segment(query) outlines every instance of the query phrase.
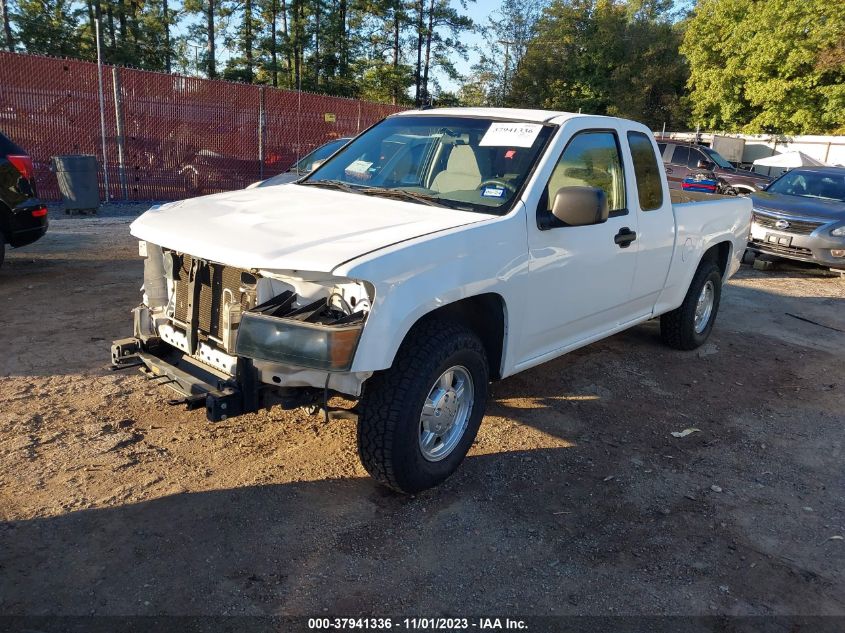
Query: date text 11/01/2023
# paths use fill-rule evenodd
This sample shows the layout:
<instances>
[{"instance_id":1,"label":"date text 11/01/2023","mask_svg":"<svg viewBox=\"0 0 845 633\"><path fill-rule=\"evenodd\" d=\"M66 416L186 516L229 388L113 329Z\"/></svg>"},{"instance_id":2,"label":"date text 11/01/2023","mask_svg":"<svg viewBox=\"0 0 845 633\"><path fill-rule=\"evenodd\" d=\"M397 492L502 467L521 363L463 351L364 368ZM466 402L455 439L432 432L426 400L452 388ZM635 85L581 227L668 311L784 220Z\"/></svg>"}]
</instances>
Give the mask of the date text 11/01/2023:
<instances>
[{"instance_id":1,"label":"date text 11/01/2023","mask_svg":"<svg viewBox=\"0 0 845 633\"><path fill-rule=\"evenodd\" d=\"M308 630L336 630L340 629L359 630L377 630L402 629L427 631L432 630L469 630L473 629L482 630L528 630L528 625L524 620L507 618L490 617L472 618L431 618L421 617L394 619L389 618L308 618Z\"/></svg>"}]
</instances>

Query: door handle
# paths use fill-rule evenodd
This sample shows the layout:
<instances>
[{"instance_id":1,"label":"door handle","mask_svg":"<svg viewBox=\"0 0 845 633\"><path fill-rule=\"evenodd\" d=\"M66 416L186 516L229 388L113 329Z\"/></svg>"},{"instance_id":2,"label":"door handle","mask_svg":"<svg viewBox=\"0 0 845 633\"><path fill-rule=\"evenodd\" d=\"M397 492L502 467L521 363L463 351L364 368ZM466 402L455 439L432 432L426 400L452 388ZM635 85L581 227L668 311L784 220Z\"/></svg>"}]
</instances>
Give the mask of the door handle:
<instances>
[{"instance_id":1,"label":"door handle","mask_svg":"<svg viewBox=\"0 0 845 633\"><path fill-rule=\"evenodd\" d=\"M627 227L623 227L614 237L614 242L622 248L627 248L632 242L636 240L636 232L632 231Z\"/></svg>"}]
</instances>

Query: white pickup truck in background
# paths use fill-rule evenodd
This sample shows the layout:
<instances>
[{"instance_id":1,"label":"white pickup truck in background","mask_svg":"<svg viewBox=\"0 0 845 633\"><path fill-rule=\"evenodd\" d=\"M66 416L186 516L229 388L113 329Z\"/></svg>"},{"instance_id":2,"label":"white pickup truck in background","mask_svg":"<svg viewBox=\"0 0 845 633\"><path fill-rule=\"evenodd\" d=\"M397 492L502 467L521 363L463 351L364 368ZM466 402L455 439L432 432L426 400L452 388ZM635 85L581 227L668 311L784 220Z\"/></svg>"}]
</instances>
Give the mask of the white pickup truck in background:
<instances>
[{"instance_id":1,"label":"white pickup truck in background","mask_svg":"<svg viewBox=\"0 0 845 633\"><path fill-rule=\"evenodd\" d=\"M145 260L143 301L134 311L134 336L114 342L111 356L116 367L140 365L149 374L166 376L189 408L204 407L213 421L268 407L328 406L328 397L337 393L357 401L358 449L364 466L379 482L405 493L436 486L457 469L477 434L488 400L489 384L660 315L662 339L677 349L690 350L704 343L714 326L723 282L737 270L750 230L751 200L732 197L673 204L653 136L645 126L623 119L556 112L498 109L442 109L399 113L368 129L298 183L226 193L153 207L131 225Z\"/></svg>"}]
</instances>

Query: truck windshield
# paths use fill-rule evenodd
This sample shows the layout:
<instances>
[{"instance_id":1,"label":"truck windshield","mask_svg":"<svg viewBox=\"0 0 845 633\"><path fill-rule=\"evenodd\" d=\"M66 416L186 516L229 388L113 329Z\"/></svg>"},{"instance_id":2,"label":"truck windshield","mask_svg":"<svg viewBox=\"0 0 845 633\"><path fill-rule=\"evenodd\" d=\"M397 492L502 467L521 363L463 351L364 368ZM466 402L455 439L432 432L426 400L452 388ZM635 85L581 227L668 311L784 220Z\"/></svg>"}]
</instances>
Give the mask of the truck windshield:
<instances>
[{"instance_id":1,"label":"truck windshield","mask_svg":"<svg viewBox=\"0 0 845 633\"><path fill-rule=\"evenodd\" d=\"M418 203L501 215L510 209L542 152L555 127L548 124L480 118L427 115L405 115L388 118L353 140L300 184L305 185L331 187L367 195L393 197Z\"/></svg>"},{"instance_id":2,"label":"truck windshield","mask_svg":"<svg viewBox=\"0 0 845 633\"><path fill-rule=\"evenodd\" d=\"M729 162L716 151L709 148L703 147L701 148L710 159L718 166L722 168L728 169L732 169L733 165Z\"/></svg>"}]
</instances>

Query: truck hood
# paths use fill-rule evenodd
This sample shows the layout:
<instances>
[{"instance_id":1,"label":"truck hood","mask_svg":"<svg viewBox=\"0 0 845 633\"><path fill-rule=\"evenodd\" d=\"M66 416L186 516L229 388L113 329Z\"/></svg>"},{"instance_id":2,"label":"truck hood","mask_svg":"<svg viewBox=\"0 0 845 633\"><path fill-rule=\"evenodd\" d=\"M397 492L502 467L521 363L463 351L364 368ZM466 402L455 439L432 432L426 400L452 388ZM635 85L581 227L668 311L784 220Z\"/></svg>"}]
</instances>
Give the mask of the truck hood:
<instances>
[{"instance_id":1,"label":"truck hood","mask_svg":"<svg viewBox=\"0 0 845 633\"><path fill-rule=\"evenodd\" d=\"M814 198L765 192L755 192L751 196L754 207L763 212L769 211L796 216L804 216L824 220L845 220L845 202L818 198Z\"/></svg>"},{"instance_id":2,"label":"truck hood","mask_svg":"<svg viewBox=\"0 0 845 633\"><path fill-rule=\"evenodd\" d=\"M722 173L731 174L762 183L767 183L772 181L772 177L752 171L738 168L723 168L719 167L716 171L718 173Z\"/></svg>"},{"instance_id":3,"label":"truck hood","mask_svg":"<svg viewBox=\"0 0 845 633\"><path fill-rule=\"evenodd\" d=\"M130 233L139 239L215 262L248 269L318 271L329 272L340 264L365 254L402 241L495 217L491 215L436 207L417 203L292 184L250 189L175 202L153 207L132 223Z\"/></svg>"}]
</instances>

